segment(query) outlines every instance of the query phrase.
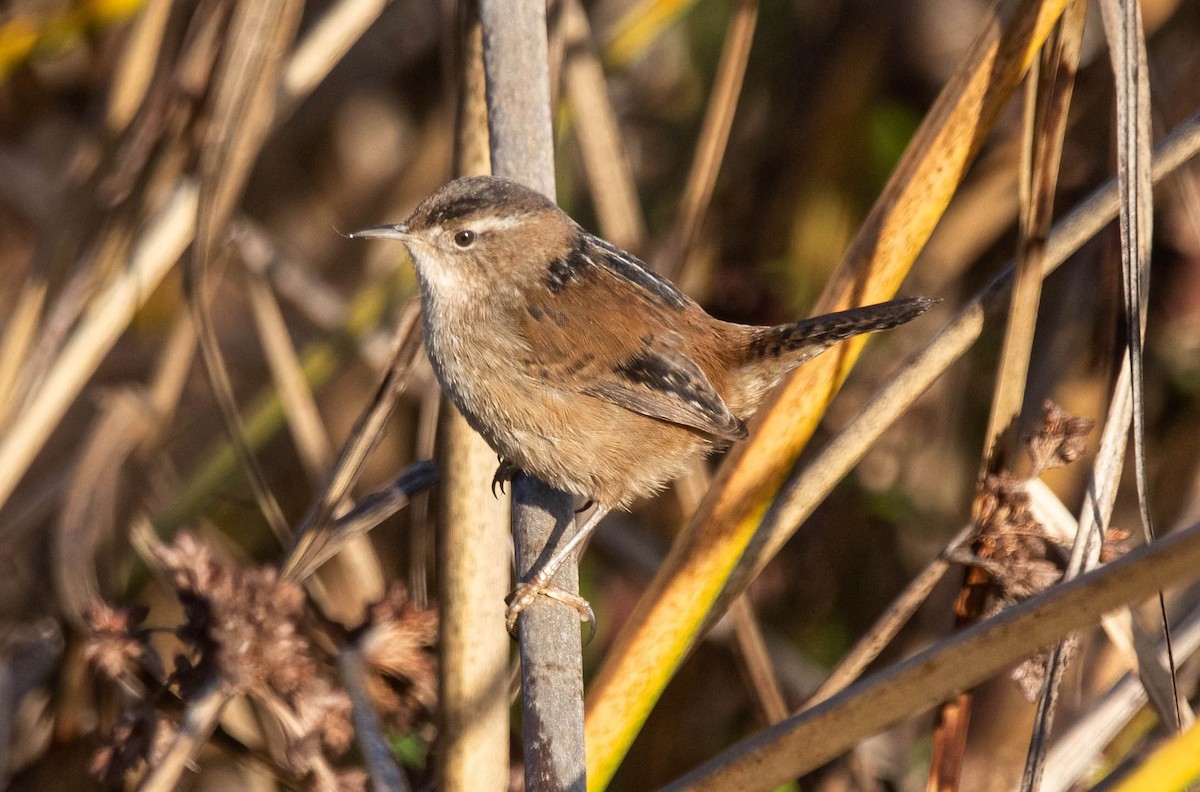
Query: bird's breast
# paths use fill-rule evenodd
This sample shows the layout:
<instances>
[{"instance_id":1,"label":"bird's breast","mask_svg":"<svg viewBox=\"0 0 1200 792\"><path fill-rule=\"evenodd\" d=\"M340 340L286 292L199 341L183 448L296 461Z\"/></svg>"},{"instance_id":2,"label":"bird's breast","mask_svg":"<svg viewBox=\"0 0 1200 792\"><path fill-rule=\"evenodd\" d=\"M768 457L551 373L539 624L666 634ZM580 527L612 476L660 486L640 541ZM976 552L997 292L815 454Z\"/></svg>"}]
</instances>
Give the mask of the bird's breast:
<instances>
[{"instance_id":1,"label":"bird's breast","mask_svg":"<svg viewBox=\"0 0 1200 792\"><path fill-rule=\"evenodd\" d=\"M521 361L528 357L528 348L521 336L507 328L501 316L469 318L442 305L436 312L423 304L426 348L436 375L445 392L466 419L501 457L557 488L616 507L627 506L632 499L652 493L684 471L691 459L712 447L710 441L695 431L648 417L531 375Z\"/></svg>"}]
</instances>

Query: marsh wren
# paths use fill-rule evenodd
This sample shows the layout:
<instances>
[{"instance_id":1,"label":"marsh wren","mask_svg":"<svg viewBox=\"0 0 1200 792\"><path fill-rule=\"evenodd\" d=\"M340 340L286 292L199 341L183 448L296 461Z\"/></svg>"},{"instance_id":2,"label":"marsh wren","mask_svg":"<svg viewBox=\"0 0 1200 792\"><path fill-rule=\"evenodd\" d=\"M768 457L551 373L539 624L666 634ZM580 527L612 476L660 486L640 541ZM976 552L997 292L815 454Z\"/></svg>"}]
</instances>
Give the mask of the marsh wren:
<instances>
[{"instance_id":1,"label":"marsh wren","mask_svg":"<svg viewBox=\"0 0 1200 792\"><path fill-rule=\"evenodd\" d=\"M685 473L694 458L747 436L746 425L767 392L787 373L841 339L898 326L925 312L936 301L924 298L902 299L767 328L718 321L636 257L589 233L544 196L517 183L494 177L466 177L449 182L419 204L405 222L357 231L351 237L399 239L408 249L418 277L427 353L440 384L463 415L501 457L501 471L519 470L595 503L595 509L572 539L509 597L508 622L511 632L521 611L548 588L553 574L611 509L624 507Z\"/></svg>"}]
</instances>

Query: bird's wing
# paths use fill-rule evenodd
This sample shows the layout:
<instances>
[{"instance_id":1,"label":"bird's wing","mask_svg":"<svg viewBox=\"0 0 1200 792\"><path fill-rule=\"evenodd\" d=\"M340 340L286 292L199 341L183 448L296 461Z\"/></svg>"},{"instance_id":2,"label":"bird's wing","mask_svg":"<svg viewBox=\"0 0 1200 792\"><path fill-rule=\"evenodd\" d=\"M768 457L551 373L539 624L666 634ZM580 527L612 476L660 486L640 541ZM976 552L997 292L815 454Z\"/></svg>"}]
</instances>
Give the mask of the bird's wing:
<instances>
[{"instance_id":1,"label":"bird's wing","mask_svg":"<svg viewBox=\"0 0 1200 792\"><path fill-rule=\"evenodd\" d=\"M647 416L696 429L719 438L734 440L747 437L746 425L733 414L716 388L688 350L684 337L673 328L689 321L688 314L701 309L634 257L589 236L566 256L550 266L546 282L535 286L526 295L526 310L521 319L527 357L522 361L527 373L566 390L588 395ZM598 312L600 304L617 307L616 312Z\"/></svg>"},{"instance_id":2,"label":"bird's wing","mask_svg":"<svg viewBox=\"0 0 1200 792\"><path fill-rule=\"evenodd\" d=\"M645 415L698 429L714 436L732 440L743 439L748 436L745 424L733 415L720 395L696 363L676 348L669 337L677 333L657 336L641 350L612 368L610 376L600 376L582 392Z\"/></svg>"}]
</instances>

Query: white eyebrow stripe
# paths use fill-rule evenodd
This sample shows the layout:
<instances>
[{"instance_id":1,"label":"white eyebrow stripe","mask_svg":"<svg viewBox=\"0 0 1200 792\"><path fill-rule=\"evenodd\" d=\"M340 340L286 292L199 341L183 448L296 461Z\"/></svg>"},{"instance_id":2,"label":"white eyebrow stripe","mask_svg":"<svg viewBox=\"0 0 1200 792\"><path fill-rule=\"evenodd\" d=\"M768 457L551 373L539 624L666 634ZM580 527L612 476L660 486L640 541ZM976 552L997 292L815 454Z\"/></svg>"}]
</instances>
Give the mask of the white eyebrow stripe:
<instances>
[{"instance_id":1,"label":"white eyebrow stripe","mask_svg":"<svg viewBox=\"0 0 1200 792\"><path fill-rule=\"evenodd\" d=\"M506 215L502 216L481 217L469 221L465 227L478 233L483 233L493 231L505 230L516 227L522 224L522 219L516 215Z\"/></svg>"}]
</instances>

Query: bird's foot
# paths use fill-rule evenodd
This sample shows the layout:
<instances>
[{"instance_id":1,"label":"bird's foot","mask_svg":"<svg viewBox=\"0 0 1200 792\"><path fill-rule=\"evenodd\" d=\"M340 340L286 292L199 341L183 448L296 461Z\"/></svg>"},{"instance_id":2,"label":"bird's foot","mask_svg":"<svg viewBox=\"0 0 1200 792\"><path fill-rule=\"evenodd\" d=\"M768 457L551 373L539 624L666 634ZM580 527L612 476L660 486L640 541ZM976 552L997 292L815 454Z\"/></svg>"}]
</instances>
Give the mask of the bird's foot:
<instances>
[{"instance_id":1,"label":"bird's foot","mask_svg":"<svg viewBox=\"0 0 1200 792\"><path fill-rule=\"evenodd\" d=\"M534 602L538 595L543 595L556 600L574 609L579 614L581 622L585 622L589 625L588 635L583 644L589 644L596 632L596 620L594 612L589 602L581 596L552 585L548 582L539 579L536 575L533 580L520 584L507 596L506 625L511 636L517 639L517 625L520 615Z\"/></svg>"},{"instance_id":2,"label":"bird's foot","mask_svg":"<svg viewBox=\"0 0 1200 792\"><path fill-rule=\"evenodd\" d=\"M491 486L491 490L494 497L499 497L495 494L498 485L501 494L506 494L505 485L511 481L520 470L511 462L503 457L499 457L499 464L493 478Z\"/></svg>"}]
</instances>

